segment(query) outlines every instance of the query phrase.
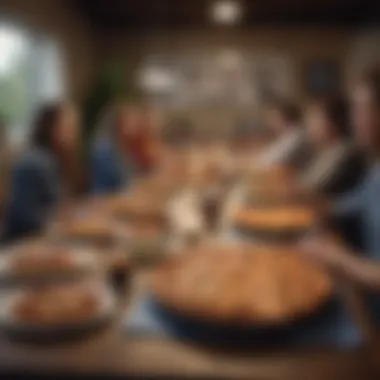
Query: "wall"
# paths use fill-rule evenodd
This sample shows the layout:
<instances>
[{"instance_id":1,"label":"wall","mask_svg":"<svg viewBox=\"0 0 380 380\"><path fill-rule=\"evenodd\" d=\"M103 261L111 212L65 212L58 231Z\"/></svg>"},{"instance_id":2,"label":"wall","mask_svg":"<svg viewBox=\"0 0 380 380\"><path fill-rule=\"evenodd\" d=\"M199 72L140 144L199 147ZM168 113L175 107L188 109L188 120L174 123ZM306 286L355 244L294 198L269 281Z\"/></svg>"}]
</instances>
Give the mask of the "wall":
<instances>
[{"instance_id":1,"label":"wall","mask_svg":"<svg viewBox=\"0 0 380 380\"><path fill-rule=\"evenodd\" d=\"M69 2L60 0L1 0L0 7L6 18L10 18L14 22L19 23L23 26L50 35L58 41L65 57L65 61L67 84L69 94L74 100L79 101L83 98L91 81L93 73L93 58L94 54L91 30L88 24L78 14L75 10L70 8Z\"/></svg>"},{"instance_id":2,"label":"wall","mask_svg":"<svg viewBox=\"0 0 380 380\"><path fill-rule=\"evenodd\" d=\"M352 43L353 33L347 30L305 29L278 29L274 28L268 29L239 30L230 29L207 31L146 32L133 35L124 35L118 32L111 33L103 36L102 49L98 52L99 58L104 57L116 56L125 62L125 67L132 71L134 67L138 67L144 58L152 54L173 54L192 53L196 54L204 52L217 53L225 49L231 49L250 54L271 54L282 55L291 60L293 68L294 86L293 92L296 98L302 102L306 99L305 90L303 84L305 69L309 61L316 59L325 59L337 63L344 73L346 58ZM213 127L217 130L230 130L242 119L254 119L257 114L251 109L238 110L232 109L217 109L189 109L164 112L163 119L186 118L200 129Z\"/></svg>"},{"instance_id":3,"label":"wall","mask_svg":"<svg viewBox=\"0 0 380 380\"><path fill-rule=\"evenodd\" d=\"M309 29L280 29L272 28L268 29L235 30L211 31L154 32L148 32L126 36L116 32L103 36L102 50L99 56L119 56L126 62L126 67L136 67L147 55L157 53L198 52L207 51L216 53L223 49L233 49L255 54L268 53L282 54L293 61L295 73L295 94L301 99L305 95L302 83L305 67L309 61L316 58L327 59L337 63L343 68L347 54L350 48L353 36L352 32L343 30Z\"/></svg>"},{"instance_id":4,"label":"wall","mask_svg":"<svg viewBox=\"0 0 380 380\"><path fill-rule=\"evenodd\" d=\"M349 53L347 57L346 67L347 71L347 76L349 80L354 80L358 73L359 73L365 68L374 63L380 63L380 51L379 47L380 41L380 28L373 28L371 29L364 29L359 32L355 37L352 42Z\"/></svg>"}]
</instances>

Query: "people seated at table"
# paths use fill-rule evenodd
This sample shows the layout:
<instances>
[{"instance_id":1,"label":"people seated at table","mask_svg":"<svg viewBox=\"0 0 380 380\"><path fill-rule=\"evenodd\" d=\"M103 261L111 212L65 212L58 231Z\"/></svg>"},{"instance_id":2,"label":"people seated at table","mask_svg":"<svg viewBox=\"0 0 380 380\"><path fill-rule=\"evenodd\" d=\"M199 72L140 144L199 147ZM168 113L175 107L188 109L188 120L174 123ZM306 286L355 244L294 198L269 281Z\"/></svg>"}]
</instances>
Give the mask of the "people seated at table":
<instances>
[{"instance_id":1,"label":"people seated at table","mask_svg":"<svg viewBox=\"0 0 380 380\"><path fill-rule=\"evenodd\" d=\"M12 169L9 196L6 202L2 238L2 242L9 242L25 236L37 234L43 230L59 208L60 202L65 201L69 186L66 175L66 160L78 146L78 119L76 111L70 104L62 103L51 103L43 106L36 115L29 145L16 161Z\"/></svg>"},{"instance_id":2,"label":"people seated at table","mask_svg":"<svg viewBox=\"0 0 380 380\"><path fill-rule=\"evenodd\" d=\"M305 135L301 127L301 113L297 106L291 103L280 101L273 104L270 108L267 115L267 124L269 129L275 134L275 141L267 147L265 151L261 153L258 159L258 164L265 165L279 165L277 164L292 166L296 168L303 167L307 162L307 152Z\"/></svg>"},{"instance_id":3,"label":"people seated at table","mask_svg":"<svg viewBox=\"0 0 380 380\"><path fill-rule=\"evenodd\" d=\"M363 253L359 254L332 239L320 237L306 239L303 243L304 250L316 260L324 264L339 274L361 285L368 290L375 290L379 295L380 285L380 204L379 199L380 187L380 67L378 66L366 72L356 86L352 98L352 119L356 141L366 151L371 167L366 177L357 188L345 196L338 198L326 203L325 210L327 215L345 217L358 214L363 235ZM377 322L380 322L380 297L372 294L369 305Z\"/></svg>"},{"instance_id":4,"label":"people seated at table","mask_svg":"<svg viewBox=\"0 0 380 380\"><path fill-rule=\"evenodd\" d=\"M302 172L300 176L300 185L303 190L321 193L327 195L341 194L353 188L362 178L366 170L366 164L363 156L355 146L351 138L351 130L348 119L349 113L348 103L344 97L340 95L330 95L316 100L309 105L306 112L306 130L307 136L310 142L310 147L313 151L313 158L308 166Z\"/></svg>"},{"instance_id":5,"label":"people seated at table","mask_svg":"<svg viewBox=\"0 0 380 380\"><path fill-rule=\"evenodd\" d=\"M138 110L135 108L123 103L115 103L107 107L103 112L100 118L99 124L95 133L94 141L91 154L91 192L94 194L107 194L117 192L128 187L132 180L135 170L135 163L133 159L133 155L130 149L130 140L137 127L139 120Z\"/></svg>"}]
</instances>

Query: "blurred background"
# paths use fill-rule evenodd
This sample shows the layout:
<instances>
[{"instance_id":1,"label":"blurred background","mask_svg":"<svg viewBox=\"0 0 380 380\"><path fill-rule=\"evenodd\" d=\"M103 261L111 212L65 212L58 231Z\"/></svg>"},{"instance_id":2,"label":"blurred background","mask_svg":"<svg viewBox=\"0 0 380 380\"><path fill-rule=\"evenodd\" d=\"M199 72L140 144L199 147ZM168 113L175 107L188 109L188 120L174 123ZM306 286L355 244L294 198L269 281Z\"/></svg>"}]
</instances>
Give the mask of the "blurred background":
<instances>
[{"instance_id":1,"label":"blurred background","mask_svg":"<svg viewBox=\"0 0 380 380\"><path fill-rule=\"evenodd\" d=\"M167 253L167 237L189 237L184 244L195 244L194 232L201 238L216 236L223 221L226 201L243 182L248 189L241 202L242 216L232 222L250 224L259 231L274 230L274 242L282 229L296 230L294 245L310 231L314 233L334 202L322 203L317 194L329 199L354 188L367 175L368 163L379 157L380 97L380 71L365 78L356 91L350 90L360 72L380 60L380 2L364 0L0 0L0 229L1 243L13 243L25 237L34 237L76 245L81 234L102 247L97 253L106 272L127 279L141 265L130 252ZM257 300L274 299L281 307L283 286L276 276L277 265L287 276L299 300L310 302L308 288L298 284L309 280L307 268L278 263L276 255L269 266L257 269ZM82 350L68 352L68 361L76 368L118 369L127 364L125 350L107 351L107 343L101 342L84 355ZM31 270L49 260L40 273L77 265L75 259L61 262L50 245L44 250L37 246L34 258L27 239L25 258L21 255L21 269ZM368 252L380 253L378 199L374 196L366 204L370 223L361 223L370 233ZM30 302L31 307L48 304L47 315L53 310L65 323L65 302L59 303L54 290ZM189 294L202 294L202 279L217 274L219 259L211 255L210 271L200 279L190 271ZM370 277L378 289L379 267L353 261L350 268L362 268L365 286ZM184 189L189 190L181 201L199 213L194 217L174 202L175 216L167 212L173 198ZM342 227L346 241L359 235L357 221L350 221ZM344 347L349 346L351 337L337 318L331 331L341 333ZM167 356L168 367L192 368L185 354L182 367L173 358L174 347ZM134 365L143 370L153 356L148 348ZM224 370L224 356L220 361L209 365L201 357L200 368ZM313 378L327 378L317 372L318 363L304 371ZM349 375L350 358L334 364ZM368 363L357 355L358 371L345 379L354 378ZM118 227L124 207L129 230ZM77 292L74 287L65 294L69 307ZM235 148L234 143L250 139L247 150ZM329 259L325 246L312 247L308 250L325 252L325 262ZM363 145L366 158L357 157L356 145ZM189 235L173 227L187 220L190 226L182 227ZM240 262L248 280L256 278ZM1 340L0 353L12 351ZM267 136L275 142L266 153ZM78 297L77 302L83 311L88 305ZM269 217L262 216L263 205L268 205ZM202 223L209 213L211 221L206 229ZM48 351L39 351L42 365ZM17 367L20 354L17 350L13 356ZM305 169L304 148L310 156ZM134 211L138 217L132 223L128 218ZM265 279L274 277L273 290ZM374 267L378 272L368 277L366 273ZM81 205L77 194L88 196ZM274 365L278 372L281 379L283 367ZM141 224L140 213L150 222ZM160 368L160 357L156 356L154 363ZM265 174L267 168L270 173L267 187ZM327 93L340 96L322 99ZM195 267L204 268L203 258ZM22 351L29 361L32 353ZM170 291L177 288L168 280Z\"/></svg>"},{"instance_id":2,"label":"blurred background","mask_svg":"<svg viewBox=\"0 0 380 380\"><path fill-rule=\"evenodd\" d=\"M145 96L162 110L163 119L187 119L198 128L216 129L218 133L240 125L255 125L254 119L259 112L261 104L274 95L294 98L303 102L316 93L331 91L348 86L353 73L377 58L379 54L377 47L380 36L377 23L380 12L375 2L350 0L314 0L310 1L248 0L205 0L185 1L165 0L152 2L148 0L83 0L63 1L37 0L32 2L21 0L2 0L0 24L0 113L7 126L6 132L13 141L22 142L28 134L28 121L38 105L48 99L66 97L83 106L89 125L98 106L116 93L132 99Z\"/></svg>"}]
</instances>

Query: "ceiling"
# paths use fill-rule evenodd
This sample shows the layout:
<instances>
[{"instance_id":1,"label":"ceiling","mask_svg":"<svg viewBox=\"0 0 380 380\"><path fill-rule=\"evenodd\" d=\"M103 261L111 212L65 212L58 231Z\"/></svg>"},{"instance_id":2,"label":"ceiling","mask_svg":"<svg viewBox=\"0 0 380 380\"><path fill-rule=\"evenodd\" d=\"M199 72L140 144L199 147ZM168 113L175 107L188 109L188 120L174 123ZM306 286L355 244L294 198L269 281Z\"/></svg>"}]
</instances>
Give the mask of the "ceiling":
<instances>
[{"instance_id":1,"label":"ceiling","mask_svg":"<svg viewBox=\"0 0 380 380\"><path fill-rule=\"evenodd\" d=\"M172 29L189 28L207 28L218 27L210 22L209 13L213 0L71 0L74 6L96 27L100 29L121 28L134 30L164 28ZM239 0L244 10L244 17L238 27L274 26L332 26L354 28L366 23L374 23L380 20L380 5L374 6L377 1L365 0Z\"/></svg>"}]
</instances>

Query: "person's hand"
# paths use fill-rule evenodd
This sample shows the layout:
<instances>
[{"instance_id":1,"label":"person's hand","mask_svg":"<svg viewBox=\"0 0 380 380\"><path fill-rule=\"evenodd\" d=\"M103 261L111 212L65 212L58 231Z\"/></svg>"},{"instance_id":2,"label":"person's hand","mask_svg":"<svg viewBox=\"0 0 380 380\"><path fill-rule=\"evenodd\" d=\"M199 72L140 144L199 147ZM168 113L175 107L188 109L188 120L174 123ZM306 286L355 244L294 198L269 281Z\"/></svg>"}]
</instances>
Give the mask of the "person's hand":
<instances>
[{"instance_id":1,"label":"person's hand","mask_svg":"<svg viewBox=\"0 0 380 380\"><path fill-rule=\"evenodd\" d=\"M300 242L300 247L302 252L309 257L314 260L320 263L329 267L333 268L339 265L347 254L347 252L343 244L337 239L333 237L329 236L309 236Z\"/></svg>"}]
</instances>

